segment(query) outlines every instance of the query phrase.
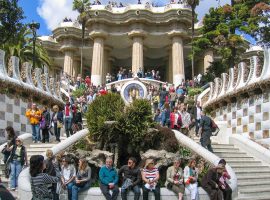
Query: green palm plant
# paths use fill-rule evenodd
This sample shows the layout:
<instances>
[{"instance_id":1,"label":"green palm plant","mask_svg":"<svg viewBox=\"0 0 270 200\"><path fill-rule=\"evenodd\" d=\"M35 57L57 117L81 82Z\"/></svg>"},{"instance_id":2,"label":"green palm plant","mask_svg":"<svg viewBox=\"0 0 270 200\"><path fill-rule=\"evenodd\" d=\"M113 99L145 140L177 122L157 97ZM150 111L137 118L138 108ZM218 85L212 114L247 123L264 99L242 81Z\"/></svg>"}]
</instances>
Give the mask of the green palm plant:
<instances>
[{"instance_id":1,"label":"green palm plant","mask_svg":"<svg viewBox=\"0 0 270 200\"><path fill-rule=\"evenodd\" d=\"M7 43L3 45L2 46L3 50L5 50L6 54L6 63L7 63L10 56L16 56L20 58L20 64L25 63L23 62L28 62L32 63L33 53L33 44L30 34L31 36L31 30L25 27L20 33L14 42L15 43ZM50 69L51 63L51 61L49 56L46 50L41 44L37 43L36 44L36 52L35 54L37 67L42 67L42 65L47 65Z\"/></svg>"},{"instance_id":2,"label":"green palm plant","mask_svg":"<svg viewBox=\"0 0 270 200\"><path fill-rule=\"evenodd\" d=\"M87 17L87 12L90 8L90 1L88 0L74 0L73 3L73 10L77 10L79 13L78 19L80 24L82 25L82 35L81 40L82 38L81 55L81 66L80 73L82 73L83 59L83 50L84 42L85 32Z\"/></svg>"}]
</instances>

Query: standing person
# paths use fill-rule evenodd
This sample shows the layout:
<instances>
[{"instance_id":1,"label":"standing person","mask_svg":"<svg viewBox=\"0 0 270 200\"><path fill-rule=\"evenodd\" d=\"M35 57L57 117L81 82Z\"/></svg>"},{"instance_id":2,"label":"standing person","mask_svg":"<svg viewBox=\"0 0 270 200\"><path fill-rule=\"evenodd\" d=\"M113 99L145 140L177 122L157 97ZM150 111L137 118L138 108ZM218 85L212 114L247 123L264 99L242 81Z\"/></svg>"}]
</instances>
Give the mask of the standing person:
<instances>
[{"instance_id":1,"label":"standing person","mask_svg":"<svg viewBox=\"0 0 270 200\"><path fill-rule=\"evenodd\" d=\"M155 196L155 200L160 200L160 187L158 183L160 177L159 173L158 168L156 168L154 164L154 160L150 159L149 158L146 162L145 166L141 173L142 173L142 179L144 184L142 190L143 188L143 200L148 200L148 194L151 190L153 192Z\"/></svg>"},{"instance_id":2,"label":"standing person","mask_svg":"<svg viewBox=\"0 0 270 200\"><path fill-rule=\"evenodd\" d=\"M12 148L16 143L16 139L17 137L13 128L14 127L9 126L4 130L6 130L7 138L7 144L2 151L3 155L4 153L4 158L3 160L6 165L6 163L9 157L12 150Z\"/></svg>"},{"instance_id":3,"label":"standing person","mask_svg":"<svg viewBox=\"0 0 270 200\"><path fill-rule=\"evenodd\" d=\"M136 165L137 160L133 157L129 157L127 165L122 166L118 172L120 178L123 178L123 184L121 190L121 194L122 200L127 200L127 193L130 189L131 190L134 192L134 200L139 200L141 194L139 185L141 184L141 174L140 170Z\"/></svg>"},{"instance_id":4,"label":"standing person","mask_svg":"<svg viewBox=\"0 0 270 200\"><path fill-rule=\"evenodd\" d=\"M15 190L18 185L18 178L23 166L26 165L28 165L27 160L27 155L25 146L22 143L21 139L18 136L16 139L16 144L13 146L10 157L10 167L11 171L10 178L10 186L11 190Z\"/></svg>"},{"instance_id":5,"label":"standing person","mask_svg":"<svg viewBox=\"0 0 270 200\"><path fill-rule=\"evenodd\" d=\"M72 187L72 200L78 200L78 192L83 191L84 191L90 188L91 182L91 169L88 165L88 163L86 159L84 158L80 158L79 160L78 171L75 178L75 183Z\"/></svg>"},{"instance_id":6,"label":"standing person","mask_svg":"<svg viewBox=\"0 0 270 200\"><path fill-rule=\"evenodd\" d=\"M191 198L189 199L194 200L198 200L198 186L197 182L198 176L198 172L196 168L195 169L196 164L196 160L192 158L192 159L189 160L188 164L184 169L184 180L186 188L190 191Z\"/></svg>"},{"instance_id":7,"label":"standing person","mask_svg":"<svg viewBox=\"0 0 270 200\"><path fill-rule=\"evenodd\" d=\"M170 118L170 125L172 129L179 130L179 128L180 128L182 124L182 120L181 116L178 112L177 108L175 107L173 111L172 113L171 111Z\"/></svg>"},{"instance_id":8,"label":"standing person","mask_svg":"<svg viewBox=\"0 0 270 200\"><path fill-rule=\"evenodd\" d=\"M58 170L55 166L56 176L51 176L43 172L46 166L44 161L44 157L41 155L32 155L30 159L30 176L31 176L30 180L32 195L32 200L52 200L53 198L53 194L47 184L51 184L56 183L59 181L60 175L59 168Z\"/></svg>"},{"instance_id":9,"label":"standing person","mask_svg":"<svg viewBox=\"0 0 270 200\"><path fill-rule=\"evenodd\" d=\"M159 103L160 101L159 108L162 109L163 109L163 107L165 103L167 94L165 86L164 88L163 86L162 90L159 95Z\"/></svg>"},{"instance_id":10,"label":"standing person","mask_svg":"<svg viewBox=\"0 0 270 200\"><path fill-rule=\"evenodd\" d=\"M72 135L73 135L72 127L73 115L73 108L69 101L67 99L66 104L64 108L64 115L63 113L64 118L64 122L66 134L67 138L68 137Z\"/></svg>"},{"instance_id":11,"label":"standing person","mask_svg":"<svg viewBox=\"0 0 270 200\"><path fill-rule=\"evenodd\" d=\"M218 164L218 166L211 168L210 168L202 179L202 187L208 194L210 198L210 200L222 200L223 198L222 190L219 187L219 180L223 172L224 168L225 167L221 164Z\"/></svg>"},{"instance_id":12,"label":"standing person","mask_svg":"<svg viewBox=\"0 0 270 200\"><path fill-rule=\"evenodd\" d=\"M154 122L158 122L156 123L161 124L161 114L160 109L157 109L154 116Z\"/></svg>"},{"instance_id":13,"label":"standing person","mask_svg":"<svg viewBox=\"0 0 270 200\"><path fill-rule=\"evenodd\" d=\"M189 113L188 114L187 109L184 103L183 102L180 106L180 112L179 112L181 116L182 121L182 125L180 130L181 132L182 133L187 136L189 136L189 128L191 124L191 117Z\"/></svg>"},{"instance_id":14,"label":"standing person","mask_svg":"<svg viewBox=\"0 0 270 200\"><path fill-rule=\"evenodd\" d=\"M175 157L173 166L172 166L167 169L166 176L166 180L165 184L168 189L173 191L174 193L178 194L178 199L181 200L183 199L183 195L185 191L183 172L182 168L180 167L181 161L181 159L180 158L176 158Z\"/></svg>"},{"instance_id":15,"label":"standing person","mask_svg":"<svg viewBox=\"0 0 270 200\"><path fill-rule=\"evenodd\" d=\"M41 115L41 113L39 109L38 109L36 104L34 102L32 105L32 108L27 110L25 115L27 115L25 116L29 119L32 129L32 138L33 142L38 143L36 142L40 142L39 123Z\"/></svg>"},{"instance_id":16,"label":"standing person","mask_svg":"<svg viewBox=\"0 0 270 200\"><path fill-rule=\"evenodd\" d=\"M51 149L47 149L46 154L47 159L45 161L46 168L44 169L44 173L46 173L51 176L55 177L56 176L56 172L55 167L56 167L58 166L54 166L54 164L55 160L54 162L55 156L54 158L53 153ZM51 190L53 196L52 200L59 200L59 194L56 193L57 185L57 183L52 183Z\"/></svg>"},{"instance_id":17,"label":"standing person","mask_svg":"<svg viewBox=\"0 0 270 200\"><path fill-rule=\"evenodd\" d=\"M54 129L54 133L56 137L56 141L60 142L60 138L61 128L63 128L63 112L60 111L58 106L56 105L54 106L53 107L53 113L51 118L53 125Z\"/></svg>"},{"instance_id":18,"label":"standing person","mask_svg":"<svg viewBox=\"0 0 270 200\"><path fill-rule=\"evenodd\" d=\"M174 87L173 88L170 92L169 95L170 104L170 108L173 109L175 107L176 97L177 97Z\"/></svg>"},{"instance_id":19,"label":"standing person","mask_svg":"<svg viewBox=\"0 0 270 200\"><path fill-rule=\"evenodd\" d=\"M161 120L162 126L165 126L170 127L171 122L170 121L170 111L169 104L167 103L164 104L164 109L161 114Z\"/></svg>"},{"instance_id":20,"label":"standing person","mask_svg":"<svg viewBox=\"0 0 270 200\"><path fill-rule=\"evenodd\" d=\"M224 168L224 169L220 178L219 179L219 187L222 191L223 193L224 200L232 200L232 190L228 184L227 181L229 179L231 179L231 177L227 171L225 167L226 165L226 161L223 159L221 159L218 164L223 166Z\"/></svg>"},{"instance_id":21,"label":"standing person","mask_svg":"<svg viewBox=\"0 0 270 200\"><path fill-rule=\"evenodd\" d=\"M155 91L154 90L152 99L154 112L156 112L157 108L158 110L159 100L159 95L157 91Z\"/></svg>"},{"instance_id":22,"label":"standing person","mask_svg":"<svg viewBox=\"0 0 270 200\"><path fill-rule=\"evenodd\" d=\"M42 111L40 123L40 128L42 131L42 143L46 143L45 142L49 143L49 129L51 122L50 118L50 114L48 110L47 111L47 106L44 106Z\"/></svg>"},{"instance_id":23,"label":"standing person","mask_svg":"<svg viewBox=\"0 0 270 200\"><path fill-rule=\"evenodd\" d=\"M201 113L202 109L200 105L200 103L198 100L197 102L193 112L195 122L196 128L195 127L196 136L198 136L200 124L201 117Z\"/></svg>"},{"instance_id":24,"label":"standing person","mask_svg":"<svg viewBox=\"0 0 270 200\"><path fill-rule=\"evenodd\" d=\"M210 137L212 136L211 123L212 125L211 118L207 116L206 116L204 111L201 111L201 118L199 132L201 134L201 138L200 141L202 146L207 149L211 152L213 152L212 146L211 145L211 141Z\"/></svg>"},{"instance_id":25,"label":"standing person","mask_svg":"<svg viewBox=\"0 0 270 200\"><path fill-rule=\"evenodd\" d=\"M99 172L100 188L102 192L106 199L107 200L116 200L119 193L118 182L119 178L116 170L113 166L113 162L112 158L108 157L107 159L106 157L106 164L102 167L101 168ZM112 190L112 195L110 194L109 190Z\"/></svg>"},{"instance_id":26,"label":"standing person","mask_svg":"<svg viewBox=\"0 0 270 200\"><path fill-rule=\"evenodd\" d=\"M61 176L61 180L62 188L68 190L68 200L71 200L72 196L72 188L74 184L74 182L76 175L76 171L74 166L70 163L70 159L67 157L66 157L62 159Z\"/></svg>"}]
</instances>

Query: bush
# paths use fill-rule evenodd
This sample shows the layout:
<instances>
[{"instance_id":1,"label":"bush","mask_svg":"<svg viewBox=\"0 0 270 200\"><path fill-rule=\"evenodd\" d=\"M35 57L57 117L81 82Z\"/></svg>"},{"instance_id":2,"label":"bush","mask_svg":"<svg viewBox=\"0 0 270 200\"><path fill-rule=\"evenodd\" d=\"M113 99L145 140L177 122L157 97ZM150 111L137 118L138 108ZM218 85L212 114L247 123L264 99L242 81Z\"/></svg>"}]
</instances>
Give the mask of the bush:
<instances>
[{"instance_id":1,"label":"bush","mask_svg":"<svg viewBox=\"0 0 270 200\"><path fill-rule=\"evenodd\" d=\"M188 94L190 97L194 97L194 96L199 94L204 90L201 88L188 88Z\"/></svg>"},{"instance_id":2,"label":"bush","mask_svg":"<svg viewBox=\"0 0 270 200\"><path fill-rule=\"evenodd\" d=\"M110 94L100 96L95 99L90 105L86 114L87 124L87 126L89 130L90 137L93 141L98 142L96 141L103 142L110 142L110 138L114 137L114 135L111 135L111 132L107 125L105 125L105 121L118 121L118 120L124 111L124 102L119 94L109 93Z\"/></svg>"}]
</instances>

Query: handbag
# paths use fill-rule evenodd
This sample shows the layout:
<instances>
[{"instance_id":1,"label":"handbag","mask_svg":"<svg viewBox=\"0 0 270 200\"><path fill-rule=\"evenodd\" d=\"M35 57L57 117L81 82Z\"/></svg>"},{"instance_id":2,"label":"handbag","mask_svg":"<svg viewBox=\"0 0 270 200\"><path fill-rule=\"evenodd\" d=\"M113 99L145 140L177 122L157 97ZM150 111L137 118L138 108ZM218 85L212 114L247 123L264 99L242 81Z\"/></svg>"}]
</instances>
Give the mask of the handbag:
<instances>
[{"instance_id":1,"label":"handbag","mask_svg":"<svg viewBox=\"0 0 270 200\"><path fill-rule=\"evenodd\" d=\"M173 186L173 183L170 182L167 184L167 188L171 190Z\"/></svg>"},{"instance_id":2,"label":"handbag","mask_svg":"<svg viewBox=\"0 0 270 200\"><path fill-rule=\"evenodd\" d=\"M63 128L63 123L58 120L57 121L57 128Z\"/></svg>"}]
</instances>

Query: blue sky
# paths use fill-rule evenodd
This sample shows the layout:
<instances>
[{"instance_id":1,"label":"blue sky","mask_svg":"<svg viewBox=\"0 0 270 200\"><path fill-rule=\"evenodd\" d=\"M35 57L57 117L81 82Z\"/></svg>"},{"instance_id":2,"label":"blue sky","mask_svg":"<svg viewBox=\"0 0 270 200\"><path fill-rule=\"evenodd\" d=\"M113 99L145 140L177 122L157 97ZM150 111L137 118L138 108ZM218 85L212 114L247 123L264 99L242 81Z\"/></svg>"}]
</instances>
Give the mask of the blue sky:
<instances>
[{"instance_id":1,"label":"blue sky","mask_svg":"<svg viewBox=\"0 0 270 200\"><path fill-rule=\"evenodd\" d=\"M38 35L50 35L52 30L61 22L64 17L68 17L76 20L77 14L75 11L72 11L72 4L73 0L19 0L19 5L23 8L25 17L24 22L27 23L35 21L40 23L40 28L38 31ZM201 19L210 7L218 7L218 0L201 0L201 2L197 9L199 19ZM165 5L171 0L140 0L143 2L153 2L160 5ZM117 2L121 2L124 4L133 4L137 2L137 0L116 0ZM220 0L220 4L223 5L230 2L230 0ZM106 4L109 0L101 0L102 3ZM90 0L91 3L94 0Z\"/></svg>"}]
</instances>

